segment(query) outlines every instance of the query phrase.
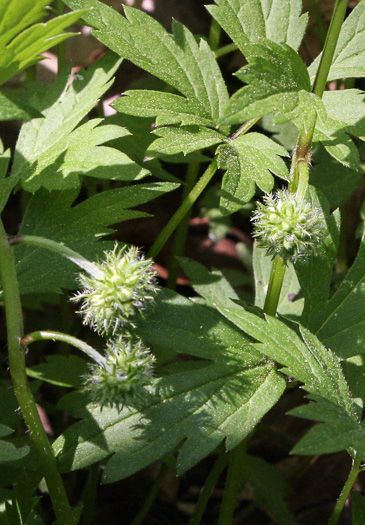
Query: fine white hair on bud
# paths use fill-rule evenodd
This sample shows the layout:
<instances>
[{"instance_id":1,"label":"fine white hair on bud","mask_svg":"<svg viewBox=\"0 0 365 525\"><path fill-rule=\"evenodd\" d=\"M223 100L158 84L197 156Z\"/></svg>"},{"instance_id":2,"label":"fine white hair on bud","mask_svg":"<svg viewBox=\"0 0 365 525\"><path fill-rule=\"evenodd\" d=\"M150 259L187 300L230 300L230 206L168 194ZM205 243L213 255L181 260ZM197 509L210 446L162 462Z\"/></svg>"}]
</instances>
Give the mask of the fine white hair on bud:
<instances>
[{"instance_id":1,"label":"fine white hair on bud","mask_svg":"<svg viewBox=\"0 0 365 525\"><path fill-rule=\"evenodd\" d=\"M105 259L99 263L94 263L95 269L93 275L79 274L79 281L82 289L71 299L82 304L79 312L83 318L83 322L99 333L106 335L114 335L117 331L128 323L133 325L133 318L144 310L147 304L153 302L158 290L156 283L156 274L152 268L153 260L145 259L136 246L118 248L117 244L111 252L105 252Z\"/></svg>"},{"instance_id":2,"label":"fine white hair on bud","mask_svg":"<svg viewBox=\"0 0 365 525\"><path fill-rule=\"evenodd\" d=\"M290 259L294 260L299 257L305 257L317 251L320 244L324 237L326 229L326 224L321 209L313 208L311 204L302 199L298 199L295 194L285 190L280 190L275 193L265 195L262 202L258 203L252 218L254 225L254 235L258 240L258 245L267 249L267 254L273 257L280 256L286 261Z\"/></svg>"},{"instance_id":3,"label":"fine white hair on bud","mask_svg":"<svg viewBox=\"0 0 365 525\"><path fill-rule=\"evenodd\" d=\"M97 363L90 366L90 374L85 379L85 387L89 392L94 402L98 403L102 406L114 406L118 407L129 404L136 398L143 387L151 383L153 379L153 374L155 357L143 344L141 340L123 336L119 336L113 341L108 342L106 349L105 360L103 364Z\"/></svg>"}]
</instances>

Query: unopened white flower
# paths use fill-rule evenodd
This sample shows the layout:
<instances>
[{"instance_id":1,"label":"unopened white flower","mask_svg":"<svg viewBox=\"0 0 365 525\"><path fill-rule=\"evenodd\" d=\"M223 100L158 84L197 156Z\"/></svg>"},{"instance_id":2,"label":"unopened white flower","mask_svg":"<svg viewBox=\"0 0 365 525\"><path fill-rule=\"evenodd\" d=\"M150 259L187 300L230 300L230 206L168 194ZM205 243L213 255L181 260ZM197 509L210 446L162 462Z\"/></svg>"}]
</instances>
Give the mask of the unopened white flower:
<instances>
[{"instance_id":1,"label":"unopened white flower","mask_svg":"<svg viewBox=\"0 0 365 525\"><path fill-rule=\"evenodd\" d=\"M81 291L71 300L81 302L81 312L84 324L88 324L99 333L112 334L127 323L133 324L133 317L145 309L146 305L152 302L158 291L156 284L156 275L152 268L153 260L145 259L137 247L124 247L120 249L116 245L113 251L105 253L104 261L94 264L94 270L92 274L80 274L79 279L81 286Z\"/></svg>"},{"instance_id":2,"label":"unopened white flower","mask_svg":"<svg viewBox=\"0 0 365 525\"><path fill-rule=\"evenodd\" d=\"M105 359L104 364L96 363L91 366L90 375L86 378L85 385L94 401L101 404L101 406L120 406L125 404L129 404L142 388L152 382L153 378L153 367L155 360L154 356L143 344L141 340L134 340L128 337L120 336L114 341L107 344Z\"/></svg>"},{"instance_id":3,"label":"unopened white flower","mask_svg":"<svg viewBox=\"0 0 365 525\"><path fill-rule=\"evenodd\" d=\"M273 194L268 194L263 198L263 202L257 204L257 209L253 215L252 220L254 224L254 235L258 240L258 244L267 250L267 254L273 257L280 256L285 260L303 257L311 253L315 253L323 238L326 230L326 224L321 210L313 207L303 199L298 200L296 195L285 190L280 190Z\"/></svg>"}]
</instances>

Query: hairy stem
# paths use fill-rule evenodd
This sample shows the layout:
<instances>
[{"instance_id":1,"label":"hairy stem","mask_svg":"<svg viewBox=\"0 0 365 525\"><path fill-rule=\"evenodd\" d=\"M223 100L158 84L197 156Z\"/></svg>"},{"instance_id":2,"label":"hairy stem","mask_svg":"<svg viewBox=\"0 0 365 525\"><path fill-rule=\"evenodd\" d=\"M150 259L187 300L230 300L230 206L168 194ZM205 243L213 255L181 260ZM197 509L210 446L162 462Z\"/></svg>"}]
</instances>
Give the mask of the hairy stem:
<instances>
[{"instance_id":1,"label":"hairy stem","mask_svg":"<svg viewBox=\"0 0 365 525\"><path fill-rule=\"evenodd\" d=\"M166 474L168 470L168 466L164 463L163 463L153 484L151 488L138 513L131 523L131 525L139 525L141 524L151 508L159 492L162 483L165 478Z\"/></svg>"},{"instance_id":2,"label":"hairy stem","mask_svg":"<svg viewBox=\"0 0 365 525\"><path fill-rule=\"evenodd\" d=\"M201 493L193 516L189 524L190 525L200 525L203 516L210 497L213 490L218 481L219 478L227 464L228 460L228 454L223 450L219 455L205 482L203 489Z\"/></svg>"},{"instance_id":3,"label":"hairy stem","mask_svg":"<svg viewBox=\"0 0 365 525\"><path fill-rule=\"evenodd\" d=\"M327 525L335 525L337 524L345 504L359 473L361 470L361 458L355 456L353 460L352 467L346 482L344 486L330 518Z\"/></svg>"},{"instance_id":4,"label":"hairy stem","mask_svg":"<svg viewBox=\"0 0 365 525\"><path fill-rule=\"evenodd\" d=\"M181 221L176 230L171 256L171 260L168 271L167 287L173 290L176 288L176 283L178 275L179 269L178 257L182 256L184 253L190 218L192 209L189 210ZM196 183L199 173L200 164L196 162L192 162L187 169L186 182L183 194L183 201L192 189Z\"/></svg>"},{"instance_id":5,"label":"hairy stem","mask_svg":"<svg viewBox=\"0 0 365 525\"><path fill-rule=\"evenodd\" d=\"M341 29L345 16L349 1L350 0L336 0L331 20L319 66L313 87L313 93L322 98L322 96L326 86L328 76L332 62Z\"/></svg>"},{"instance_id":6,"label":"hairy stem","mask_svg":"<svg viewBox=\"0 0 365 525\"><path fill-rule=\"evenodd\" d=\"M83 341L75 337L60 332L52 331L39 331L28 334L22 338L21 343L24 348L37 341L47 340L60 341L64 343L68 344L80 350L97 363L101 365L105 364L105 358L98 352L92 347Z\"/></svg>"},{"instance_id":7,"label":"hairy stem","mask_svg":"<svg viewBox=\"0 0 365 525\"><path fill-rule=\"evenodd\" d=\"M34 399L29 387L26 373L25 356L21 344L23 333L22 313L14 257L2 223L0 220L0 276L2 281L7 328L9 368L15 394L21 409L25 422L29 429L33 444L38 456L47 485L57 519L59 524L71 525L75 523L62 480L58 470L55 457L51 446L40 419Z\"/></svg>"},{"instance_id":8,"label":"hairy stem","mask_svg":"<svg viewBox=\"0 0 365 525\"><path fill-rule=\"evenodd\" d=\"M183 218L199 197L206 187L219 167L215 158L210 164L205 172L174 214L166 225L162 230L149 251L147 256L154 259L158 254L175 229Z\"/></svg>"},{"instance_id":9,"label":"hairy stem","mask_svg":"<svg viewBox=\"0 0 365 525\"><path fill-rule=\"evenodd\" d=\"M281 257L276 257L273 262L269 284L268 289L265 300L264 308L264 312L269 315L274 316L275 317L278 305L283 282L285 274L286 267Z\"/></svg>"},{"instance_id":10,"label":"hairy stem","mask_svg":"<svg viewBox=\"0 0 365 525\"><path fill-rule=\"evenodd\" d=\"M248 439L246 438L232 451L230 461L221 507L218 523L218 525L227 525L232 523L237 496L240 488L242 473L242 469L245 457Z\"/></svg>"}]
</instances>

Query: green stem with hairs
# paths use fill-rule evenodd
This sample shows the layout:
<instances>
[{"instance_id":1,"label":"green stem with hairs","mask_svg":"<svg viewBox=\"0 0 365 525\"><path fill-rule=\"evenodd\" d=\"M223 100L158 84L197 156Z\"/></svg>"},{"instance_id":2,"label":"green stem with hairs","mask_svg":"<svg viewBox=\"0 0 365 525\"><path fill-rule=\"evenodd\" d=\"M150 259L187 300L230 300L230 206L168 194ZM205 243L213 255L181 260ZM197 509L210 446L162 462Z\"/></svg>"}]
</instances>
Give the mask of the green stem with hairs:
<instances>
[{"instance_id":1,"label":"green stem with hairs","mask_svg":"<svg viewBox=\"0 0 365 525\"><path fill-rule=\"evenodd\" d=\"M41 237L26 235L19 235L19 236L11 238L9 242L13 245L22 243L47 249L56 252L69 260L94 277L100 277L100 272L94 263L91 262L78 253L69 248L62 243Z\"/></svg>"},{"instance_id":2,"label":"green stem with hairs","mask_svg":"<svg viewBox=\"0 0 365 525\"><path fill-rule=\"evenodd\" d=\"M226 483L223 496L220 513L218 521L218 525L230 525L233 521L234 511L242 477L242 470L247 448L248 438L246 438L232 451L227 476Z\"/></svg>"},{"instance_id":3,"label":"green stem with hairs","mask_svg":"<svg viewBox=\"0 0 365 525\"><path fill-rule=\"evenodd\" d=\"M75 337L60 332L52 331L36 331L28 334L22 338L21 343L24 348L37 341L51 340L55 341L59 341L70 345L80 350L97 363L101 365L105 365L105 358L98 352L92 347L83 341Z\"/></svg>"},{"instance_id":4,"label":"green stem with hairs","mask_svg":"<svg viewBox=\"0 0 365 525\"><path fill-rule=\"evenodd\" d=\"M193 516L189 524L190 525L200 525L202 519L211 494L228 462L228 456L224 449L219 455L205 482L203 489L201 493Z\"/></svg>"},{"instance_id":5,"label":"green stem with hairs","mask_svg":"<svg viewBox=\"0 0 365 525\"><path fill-rule=\"evenodd\" d=\"M337 524L345 504L349 496L353 486L361 469L360 465L362 461L360 457L356 456L353 460L352 467L346 482L344 486L330 518L327 525L335 525Z\"/></svg>"},{"instance_id":6,"label":"green stem with hairs","mask_svg":"<svg viewBox=\"0 0 365 525\"><path fill-rule=\"evenodd\" d=\"M278 256L274 259L271 271L270 279L268 289L265 300L264 307L264 312L269 315L274 316L276 315L278 305L280 297L282 286L285 275L286 266L282 258Z\"/></svg>"},{"instance_id":7,"label":"green stem with hairs","mask_svg":"<svg viewBox=\"0 0 365 525\"><path fill-rule=\"evenodd\" d=\"M171 260L168 271L167 287L175 291L179 268L178 258L184 254L185 246L189 227L189 223L191 216L192 208L189 210L181 221L176 230L171 256ZM199 174L200 163L194 162L189 164L187 169L186 182L182 199L184 200L195 185Z\"/></svg>"},{"instance_id":8,"label":"green stem with hairs","mask_svg":"<svg viewBox=\"0 0 365 525\"><path fill-rule=\"evenodd\" d=\"M180 206L160 233L148 253L148 257L153 258L154 259L159 253L164 245L176 228L180 222L202 193L216 172L218 168L217 160L215 158L210 164L205 172L184 200Z\"/></svg>"},{"instance_id":9,"label":"green stem with hairs","mask_svg":"<svg viewBox=\"0 0 365 525\"><path fill-rule=\"evenodd\" d=\"M3 291L7 328L9 368L15 394L23 415L25 422L29 429L32 441L40 462L58 523L65 525L74 525L74 520L60 473L59 473L53 451L40 419L34 399L29 387L27 377L24 351L21 345L21 340L23 336L23 326L21 305L13 252L9 244L2 222L0 220L0 275L3 286Z\"/></svg>"}]
</instances>

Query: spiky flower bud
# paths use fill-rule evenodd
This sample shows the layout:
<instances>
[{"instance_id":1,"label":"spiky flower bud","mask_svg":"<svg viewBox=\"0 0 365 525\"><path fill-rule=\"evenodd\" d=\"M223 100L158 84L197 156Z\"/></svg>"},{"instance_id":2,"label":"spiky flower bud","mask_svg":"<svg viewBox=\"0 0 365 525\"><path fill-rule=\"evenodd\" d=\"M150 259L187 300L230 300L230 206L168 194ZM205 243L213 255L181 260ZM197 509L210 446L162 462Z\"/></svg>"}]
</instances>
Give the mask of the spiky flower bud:
<instances>
[{"instance_id":1,"label":"spiky flower bud","mask_svg":"<svg viewBox=\"0 0 365 525\"><path fill-rule=\"evenodd\" d=\"M144 347L142 341L119 336L115 341L107 343L105 359L103 364L98 363L91 365L91 374L86 378L85 385L86 389L90 392L93 400L103 406L122 406L130 403L142 387L151 383L153 379L153 368L155 357L148 349Z\"/></svg>"},{"instance_id":2,"label":"spiky flower bud","mask_svg":"<svg viewBox=\"0 0 365 525\"><path fill-rule=\"evenodd\" d=\"M158 289L156 285L155 273L152 269L153 260L144 258L137 247L125 247L118 249L117 244L112 252L105 252L105 259L100 263L95 263L95 270L92 275L80 274L79 279L81 286L81 291L71 300L81 302L81 312L84 324L88 324L95 330L106 335L115 334L117 330L128 322L133 324L132 318L143 310L147 304L153 301Z\"/></svg>"},{"instance_id":3,"label":"spiky flower bud","mask_svg":"<svg viewBox=\"0 0 365 525\"><path fill-rule=\"evenodd\" d=\"M263 198L263 202L257 204L257 209L253 215L252 220L254 224L254 237L258 238L258 242L260 246L267 249L267 254L273 257L280 256L285 260L304 257L310 253L316 252L326 230L326 225L321 210L312 207L311 204L302 199L297 199L296 195L285 190L280 190L273 194L268 194Z\"/></svg>"}]
</instances>

